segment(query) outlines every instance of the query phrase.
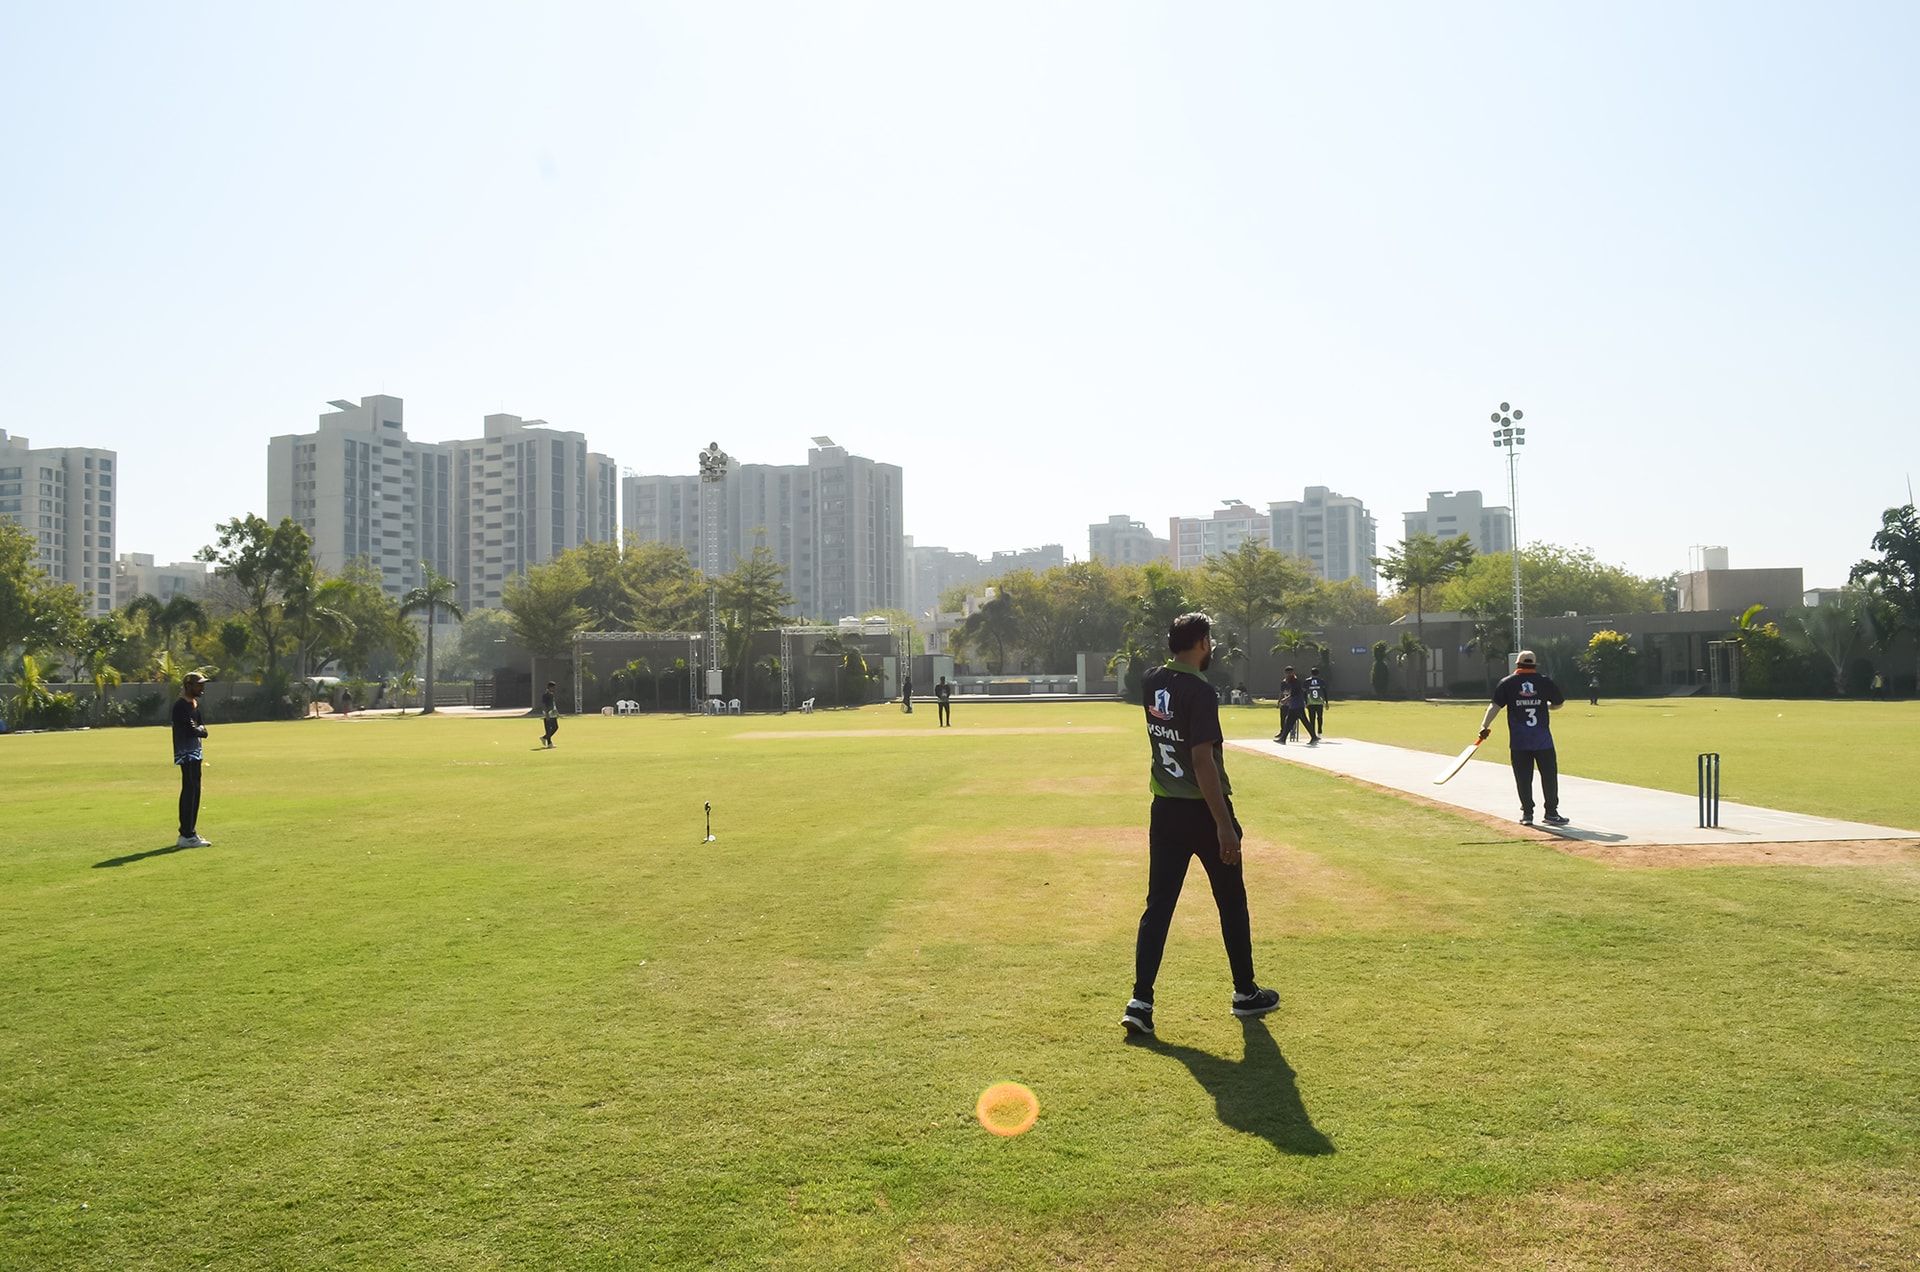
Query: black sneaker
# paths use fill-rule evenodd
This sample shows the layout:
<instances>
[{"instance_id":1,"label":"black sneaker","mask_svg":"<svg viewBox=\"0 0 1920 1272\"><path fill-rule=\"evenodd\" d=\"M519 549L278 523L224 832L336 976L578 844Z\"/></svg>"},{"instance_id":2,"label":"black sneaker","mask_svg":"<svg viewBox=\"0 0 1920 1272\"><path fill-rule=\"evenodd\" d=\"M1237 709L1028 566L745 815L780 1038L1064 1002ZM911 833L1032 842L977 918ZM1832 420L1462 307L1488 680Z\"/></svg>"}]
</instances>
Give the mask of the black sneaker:
<instances>
[{"instance_id":1,"label":"black sneaker","mask_svg":"<svg viewBox=\"0 0 1920 1272\"><path fill-rule=\"evenodd\" d=\"M1521 826L1534 826L1534 813L1530 810L1523 810L1522 814L1518 821Z\"/></svg>"},{"instance_id":2,"label":"black sneaker","mask_svg":"<svg viewBox=\"0 0 1920 1272\"><path fill-rule=\"evenodd\" d=\"M1132 1036L1153 1036L1154 1032L1152 1005L1133 998L1129 1002L1120 1022Z\"/></svg>"},{"instance_id":3,"label":"black sneaker","mask_svg":"<svg viewBox=\"0 0 1920 1272\"><path fill-rule=\"evenodd\" d=\"M1257 988L1250 994L1235 993L1232 1002L1232 1013L1238 1017L1254 1017L1263 1015L1278 1008L1280 1004L1280 995L1273 989Z\"/></svg>"},{"instance_id":4,"label":"black sneaker","mask_svg":"<svg viewBox=\"0 0 1920 1272\"><path fill-rule=\"evenodd\" d=\"M1543 817L1543 821L1547 824L1553 826L1564 826L1570 824L1570 819L1557 813L1548 813Z\"/></svg>"}]
</instances>

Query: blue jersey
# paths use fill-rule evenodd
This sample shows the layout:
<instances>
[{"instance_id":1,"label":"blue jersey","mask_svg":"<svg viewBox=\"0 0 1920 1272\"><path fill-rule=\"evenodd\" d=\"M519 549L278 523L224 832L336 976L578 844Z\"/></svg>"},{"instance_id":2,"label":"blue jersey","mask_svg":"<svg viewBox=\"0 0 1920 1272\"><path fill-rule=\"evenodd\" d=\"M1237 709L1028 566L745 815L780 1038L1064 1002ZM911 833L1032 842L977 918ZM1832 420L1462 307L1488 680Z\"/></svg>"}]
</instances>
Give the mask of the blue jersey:
<instances>
[{"instance_id":1,"label":"blue jersey","mask_svg":"<svg viewBox=\"0 0 1920 1272\"><path fill-rule=\"evenodd\" d=\"M1512 750L1538 751L1555 749L1548 720L1550 708L1564 702L1564 694L1553 680L1536 669L1529 668L1517 671L1500 682L1492 697L1493 703L1505 706Z\"/></svg>"}]
</instances>

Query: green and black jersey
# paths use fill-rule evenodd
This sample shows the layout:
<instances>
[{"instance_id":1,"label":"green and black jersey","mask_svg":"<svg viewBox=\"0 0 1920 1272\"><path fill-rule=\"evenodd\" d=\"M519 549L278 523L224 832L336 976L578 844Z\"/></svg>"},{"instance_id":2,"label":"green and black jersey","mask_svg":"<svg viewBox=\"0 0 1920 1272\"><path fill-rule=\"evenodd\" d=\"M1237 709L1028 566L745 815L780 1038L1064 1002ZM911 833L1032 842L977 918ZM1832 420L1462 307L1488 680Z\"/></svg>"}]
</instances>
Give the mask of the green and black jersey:
<instances>
[{"instance_id":1,"label":"green and black jersey","mask_svg":"<svg viewBox=\"0 0 1920 1272\"><path fill-rule=\"evenodd\" d=\"M1171 661L1144 676L1143 695L1151 751L1150 788L1158 796L1196 800L1205 798L1194 776L1192 755L1194 746L1213 746L1223 795L1231 794L1220 745L1223 738L1215 692L1202 675L1183 663Z\"/></svg>"}]
</instances>

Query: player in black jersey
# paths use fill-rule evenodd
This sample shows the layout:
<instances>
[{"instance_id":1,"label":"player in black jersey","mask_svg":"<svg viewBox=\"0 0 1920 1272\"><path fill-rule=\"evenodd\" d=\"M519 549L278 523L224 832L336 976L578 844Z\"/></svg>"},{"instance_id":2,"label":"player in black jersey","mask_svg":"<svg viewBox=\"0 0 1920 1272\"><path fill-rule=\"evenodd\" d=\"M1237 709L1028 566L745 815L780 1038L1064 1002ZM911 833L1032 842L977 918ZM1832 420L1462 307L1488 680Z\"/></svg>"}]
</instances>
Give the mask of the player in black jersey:
<instances>
[{"instance_id":1,"label":"player in black jersey","mask_svg":"<svg viewBox=\"0 0 1920 1272\"><path fill-rule=\"evenodd\" d=\"M1211 663L1210 620L1192 612L1175 619L1169 631L1170 662L1145 674L1143 696L1151 755L1150 873L1147 903L1137 931L1135 988L1121 1022L1132 1035L1152 1035L1154 987L1172 917L1192 858L1197 856L1207 873L1219 914L1235 990L1230 1008L1237 1017L1261 1016L1279 1006L1279 994L1255 983L1248 908L1241 864L1240 828L1230 805L1230 784L1224 769L1217 697L1202 674Z\"/></svg>"}]
</instances>

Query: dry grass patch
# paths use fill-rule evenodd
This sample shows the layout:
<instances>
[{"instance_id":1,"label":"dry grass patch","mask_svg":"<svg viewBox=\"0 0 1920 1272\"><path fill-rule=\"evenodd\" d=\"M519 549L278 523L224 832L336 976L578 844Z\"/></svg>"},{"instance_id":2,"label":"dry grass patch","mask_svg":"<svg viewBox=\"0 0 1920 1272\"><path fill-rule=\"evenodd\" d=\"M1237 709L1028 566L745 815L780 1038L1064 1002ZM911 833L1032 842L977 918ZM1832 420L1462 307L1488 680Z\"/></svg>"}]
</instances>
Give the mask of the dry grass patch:
<instances>
[{"instance_id":1,"label":"dry grass patch","mask_svg":"<svg viewBox=\"0 0 1920 1272\"><path fill-rule=\"evenodd\" d=\"M1122 1271L1170 1268L1271 1269L1384 1269L1429 1268L1700 1270L1910 1268L1920 1261L1920 1195L1911 1165L1865 1170L1689 1178L1634 1174L1505 1196L1417 1200L1389 1199L1352 1207L1273 1205L1256 1199L1104 1216L1085 1215L1059 1226L1040 1219L1012 1230L949 1224L906 1236L891 1266L925 1270L1095 1268Z\"/></svg>"}]
</instances>

